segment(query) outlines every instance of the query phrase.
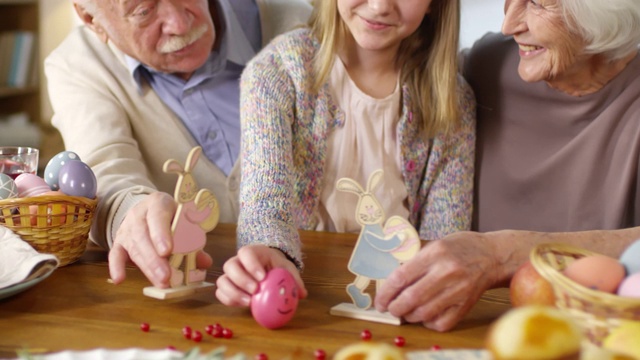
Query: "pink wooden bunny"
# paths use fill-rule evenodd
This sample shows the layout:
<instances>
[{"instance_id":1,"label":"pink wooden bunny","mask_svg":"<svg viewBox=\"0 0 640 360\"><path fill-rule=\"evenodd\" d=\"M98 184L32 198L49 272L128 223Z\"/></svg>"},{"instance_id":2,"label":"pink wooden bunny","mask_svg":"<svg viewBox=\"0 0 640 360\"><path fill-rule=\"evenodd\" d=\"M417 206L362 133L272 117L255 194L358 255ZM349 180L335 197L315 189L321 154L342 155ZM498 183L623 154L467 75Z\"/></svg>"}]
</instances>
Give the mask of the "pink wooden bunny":
<instances>
[{"instance_id":1,"label":"pink wooden bunny","mask_svg":"<svg viewBox=\"0 0 640 360\"><path fill-rule=\"evenodd\" d=\"M176 184L174 197L178 206L172 222L173 248L170 264L172 268L171 286L175 287L204 281L206 274L205 270L197 270L195 261L196 255L204 246L206 242L206 232L212 230L217 225L219 217L219 209L217 201L213 193L206 189L199 189L194 178L191 173L202 151L202 147L196 146L189 152L184 168L178 161L171 159L166 161L163 168L164 173L175 173L179 176ZM184 273L180 268L185 258Z\"/></svg>"}]
</instances>

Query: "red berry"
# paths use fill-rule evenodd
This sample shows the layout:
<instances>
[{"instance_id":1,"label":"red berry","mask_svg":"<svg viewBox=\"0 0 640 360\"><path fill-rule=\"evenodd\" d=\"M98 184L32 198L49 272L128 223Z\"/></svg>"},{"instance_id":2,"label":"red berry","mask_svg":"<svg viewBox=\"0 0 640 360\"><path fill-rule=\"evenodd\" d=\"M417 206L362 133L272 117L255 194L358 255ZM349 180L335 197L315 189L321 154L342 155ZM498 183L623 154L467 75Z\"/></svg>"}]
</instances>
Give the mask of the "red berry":
<instances>
[{"instance_id":1,"label":"red berry","mask_svg":"<svg viewBox=\"0 0 640 360\"><path fill-rule=\"evenodd\" d=\"M431 348L432 351L436 351L441 350L441 347L438 345L433 345Z\"/></svg>"},{"instance_id":2,"label":"red berry","mask_svg":"<svg viewBox=\"0 0 640 360\"><path fill-rule=\"evenodd\" d=\"M172 345L170 345L166 347L166 349L171 350L176 350L176 347Z\"/></svg>"},{"instance_id":3,"label":"red berry","mask_svg":"<svg viewBox=\"0 0 640 360\"><path fill-rule=\"evenodd\" d=\"M255 356L255 360L268 360L268 356L264 353L260 353Z\"/></svg>"},{"instance_id":4,"label":"red berry","mask_svg":"<svg viewBox=\"0 0 640 360\"><path fill-rule=\"evenodd\" d=\"M223 329L221 328L217 328L215 326L211 334L211 335L216 338L222 338L223 336Z\"/></svg>"},{"instance_id":5,"label":"red berry","mask_svg":"<svg viewBox=\"0 0 640 360\"><path fill-rule=\"evenodd\" d=\"M231 329L227 328L224 328L222 331L222 336L225 338L229 339L233 337L233 333Z\"/></svg>"},{"instance_id":6,"label":"red berry","mask_svg":"<svg viewBox=\"0 0 640 360\"><path fill-rule=\"evenodd\" d=\"M191 337L193 341L198 342L200 342L202 339L202 334L201 332L196 330L196 331L193 332L192 337Z\"/></svg>"},{"instance_id":7,"label":"red berry","mask_svg":"<svg viewBox=\"0 0 640 360\"><path fill-rule=\"evenodd\" d=\"M212 335L214 327L213 325L207 325L205 328L205 332L210 335Z\"/></svg>"},{"instance_id":8,"label":"red berry","mask_svg":"<svg viewBox=\"0 0 640 360\"><path fill-rule=\"evenodd\" d=\"M405 338L401 336L397 336L394 340L394 344L399 347L403 347L404 346L406 342Z\"/></svg>"},{"instance_id":9,"label":"red berry","mask_svg":"<svg viewBox=\"0 0 640 360\"><path fill-rule=\"evenodd\" d=\"M186 326L182 328L182 332L183 336L187 339L191 339L192 331L192 329L188 326Z\"/></svg>"},{"instance_id":10,"label":"red berry","mask_svg":"<svg viewBox=\"0 0 640 360\"><path fill-rule=\"evenodd\" d=\"M322 349L318 349L314 351L314 356L316 360L325 360L326 356L326 352Z\"/></svg>"},{"instance_id":11,"label":"red berry","mask_svg":"<svg viewBox=\"0 0 640 360\"><path fill-rule=\"evenodd\" d=\"M145 322L140 324L140 329L144 332L148 332L150 329L150 325L147 323Z\"/></svg>"},{"instance_id":12,"label":"red berry","mask_svg":"<svg viewBox=\"0 0 640 360\"><path fill-rule=\"evenodd\" d=\"M360 336L362 340L367 341L371 339L372 337L372 336L371 332L367 329L366 329L361 332Z\"/></svg>"}]
</instances>

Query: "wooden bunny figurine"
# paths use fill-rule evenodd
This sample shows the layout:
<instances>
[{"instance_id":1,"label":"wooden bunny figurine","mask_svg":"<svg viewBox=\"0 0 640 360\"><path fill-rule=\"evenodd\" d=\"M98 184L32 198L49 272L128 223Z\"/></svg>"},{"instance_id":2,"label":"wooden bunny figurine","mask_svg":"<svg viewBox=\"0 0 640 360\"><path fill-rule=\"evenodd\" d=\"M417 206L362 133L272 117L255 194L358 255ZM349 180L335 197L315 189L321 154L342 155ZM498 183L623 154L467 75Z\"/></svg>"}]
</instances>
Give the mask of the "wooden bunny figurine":
<instances>
[{"instance_id":1,"label":"wooden bunny figurine","mask_svg":"<svg viewBox=\"0 0 640 360\"><path fill-rule=\"evenodd\" d=\"M204 248L206 241L206 232L214 229L218 222L219 216L219 210L217 201L213 193L206 189L199 189L191 173L203 149L198 146L192 149L187 158L185 167L175 160L171 159L165 162L163 169L164 173L176 173L179 177L177 181L174 196L178 206L172 222L173 248L170 264L172 268L171 287L203 281L206 275L205 271L196 269L195 259L197 252ZM179 268L186 256L186 262L183 273Z\"/></svg>"},{"instance_id":2,"label":"wooden bunny figurine","mask_svg":"<svg viewBox=\"0 0 640 360\"><path fill-rule=\"evenodd\" d=\"M172 273L169 281L172 288L202 284L207 272L196 268L196 254L205 247L206 239L206 233L215 228L219 219L219 208L218 203L213 193L206 189L199 189L194 178L191 173L202 151L202 147L196 146L189 153L184 168L178 161L171 159L166 161L163 167L165 173L178 173L178 178L175 189L174 198L177 204L177 208L172 222L171 229L173 240L173 250L169 261ZM146 295L159 298L167 298L167 293L152 287L143 289ZM191 293L182 291L178 295L183 295Z\"/></svg>"},{"instance_id":3,"label":"wooden bunny figurine","mask_svg":"<svg viewBox=\"0 0 640 360\"><path fill-rule=\"evenodd\" d=\"M355 280L347 286L347 292L356 306L361 309L368 309L372 303L371 296L364 291L372 280L376 281L377 290L389 274L403 262L414 256L420 248L420 239L414 227L405 218L394 216L388 219L383 228L382 224L385 220L385 213L374 193L382 178L383 172L380 168L369 176L366 191L357 182L349 178L342 178L337 181L337 190L354 193L358 196L358 202L356 208L356 221L363 226L351 256L348 266L349 271L356 275Z\"/></svg>"}]
</instances>

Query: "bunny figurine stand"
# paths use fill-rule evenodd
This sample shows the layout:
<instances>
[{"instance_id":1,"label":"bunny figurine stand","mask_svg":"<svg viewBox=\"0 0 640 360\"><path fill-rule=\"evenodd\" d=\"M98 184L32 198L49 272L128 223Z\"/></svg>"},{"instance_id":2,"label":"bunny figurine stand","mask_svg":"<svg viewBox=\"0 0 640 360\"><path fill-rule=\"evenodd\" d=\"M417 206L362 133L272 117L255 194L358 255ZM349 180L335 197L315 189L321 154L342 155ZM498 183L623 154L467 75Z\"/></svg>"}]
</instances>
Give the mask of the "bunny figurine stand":
<instances>
[{"instance_id":1,"label":"bunny figurine stand","mask_svg":"<svg viewBox=\"0 0 640 360\"><path fill-rule=\"evenodd\" d=\"M151 286L143 289L143 293L147 296L163 299L188 296L212 288L214 284L205 282L206 270L196 269L196 254L204 248L206 241L206 233L214 229L219 219L219 209L217 201L213 193L206 189L199 189L191 173L203 149L197 145L189 153L184 168L178 161L171 159L166 161L163 168L164 173L174 173L178 174L174 197L177 207L171 226L173 241L173 250L169 261L171 268L170 288L162 289Z\"/></svg>"},{"instance_id":2,"label":"bunny figurine stand","mask_svg":"<svg viewBox=\"0 0 640 360\"><path fill-rule=\"evenodd\" d=\"M356 208L356 219L362 228L349 261L348 270L356 276L353 282L348 285L346 290L353 303L341 303L331 308L330 313L334 315L396 325L400 325L402 320L387 313L382 313L372 308L372 297L365 291L373 280L377 290L393 270L417 254L421 246L419 236L414 227L405 219L399 216L393 216L386 220L383 208L373 193L383 177L383 171L380 169L372 173L369 177L366 190L361 187L357 182L349 178L342 178L337 181L337 190L354 193L358 196L358 202Z\"/></svg>"}]
</instances>

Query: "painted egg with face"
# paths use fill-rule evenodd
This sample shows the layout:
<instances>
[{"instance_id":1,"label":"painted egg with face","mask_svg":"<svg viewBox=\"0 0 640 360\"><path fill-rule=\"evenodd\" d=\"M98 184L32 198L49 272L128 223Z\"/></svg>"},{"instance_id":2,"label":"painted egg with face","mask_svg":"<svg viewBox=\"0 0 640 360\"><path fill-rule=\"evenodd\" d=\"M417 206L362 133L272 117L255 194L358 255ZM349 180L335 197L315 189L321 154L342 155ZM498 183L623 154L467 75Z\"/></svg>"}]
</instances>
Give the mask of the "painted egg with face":
<instances>
[{"instance_id":1,"label":"painted egg with face","mask_svg":"<svg viewBox=\"0 0 640 360\"><path fill-rule=\"evenodd\" d=\"M62 151L50 159L45 168L44 175L44 180L49 186L51 190L59 190L59 174L60 170L64 165L70 161L81 160L79 156L75 153L71 151Z\"/></svg>"},{"instance_id":2,"label":"painted egg with face","mask_svg":"<svg viewBox=\"0 0 640 360\"><path fill-rule=\"evenodd\" d=\"M261 325L270 329L275 329L283 326L292 319L296 311L298 303L298 296L299 291L294 278L291 273L282 268L274 268L266 275L265 279L260 282L258 290L252 297L251 302L251 312L255 320Z\"/></svg>"},{"instance_id":3,"label":"painted egg with face","mask_svg":"<svg viewBox=\"0 0 640 360\"><path fill-rule=\"evenodd\" d=\"M81 161L75 160L77 161L69 161L60 168L59 175L59 183L60 191L67 195L84 197L92 199L95 198L97 189L97 180L94 173L88 165Z\"/></svg>"}]
</instances>

